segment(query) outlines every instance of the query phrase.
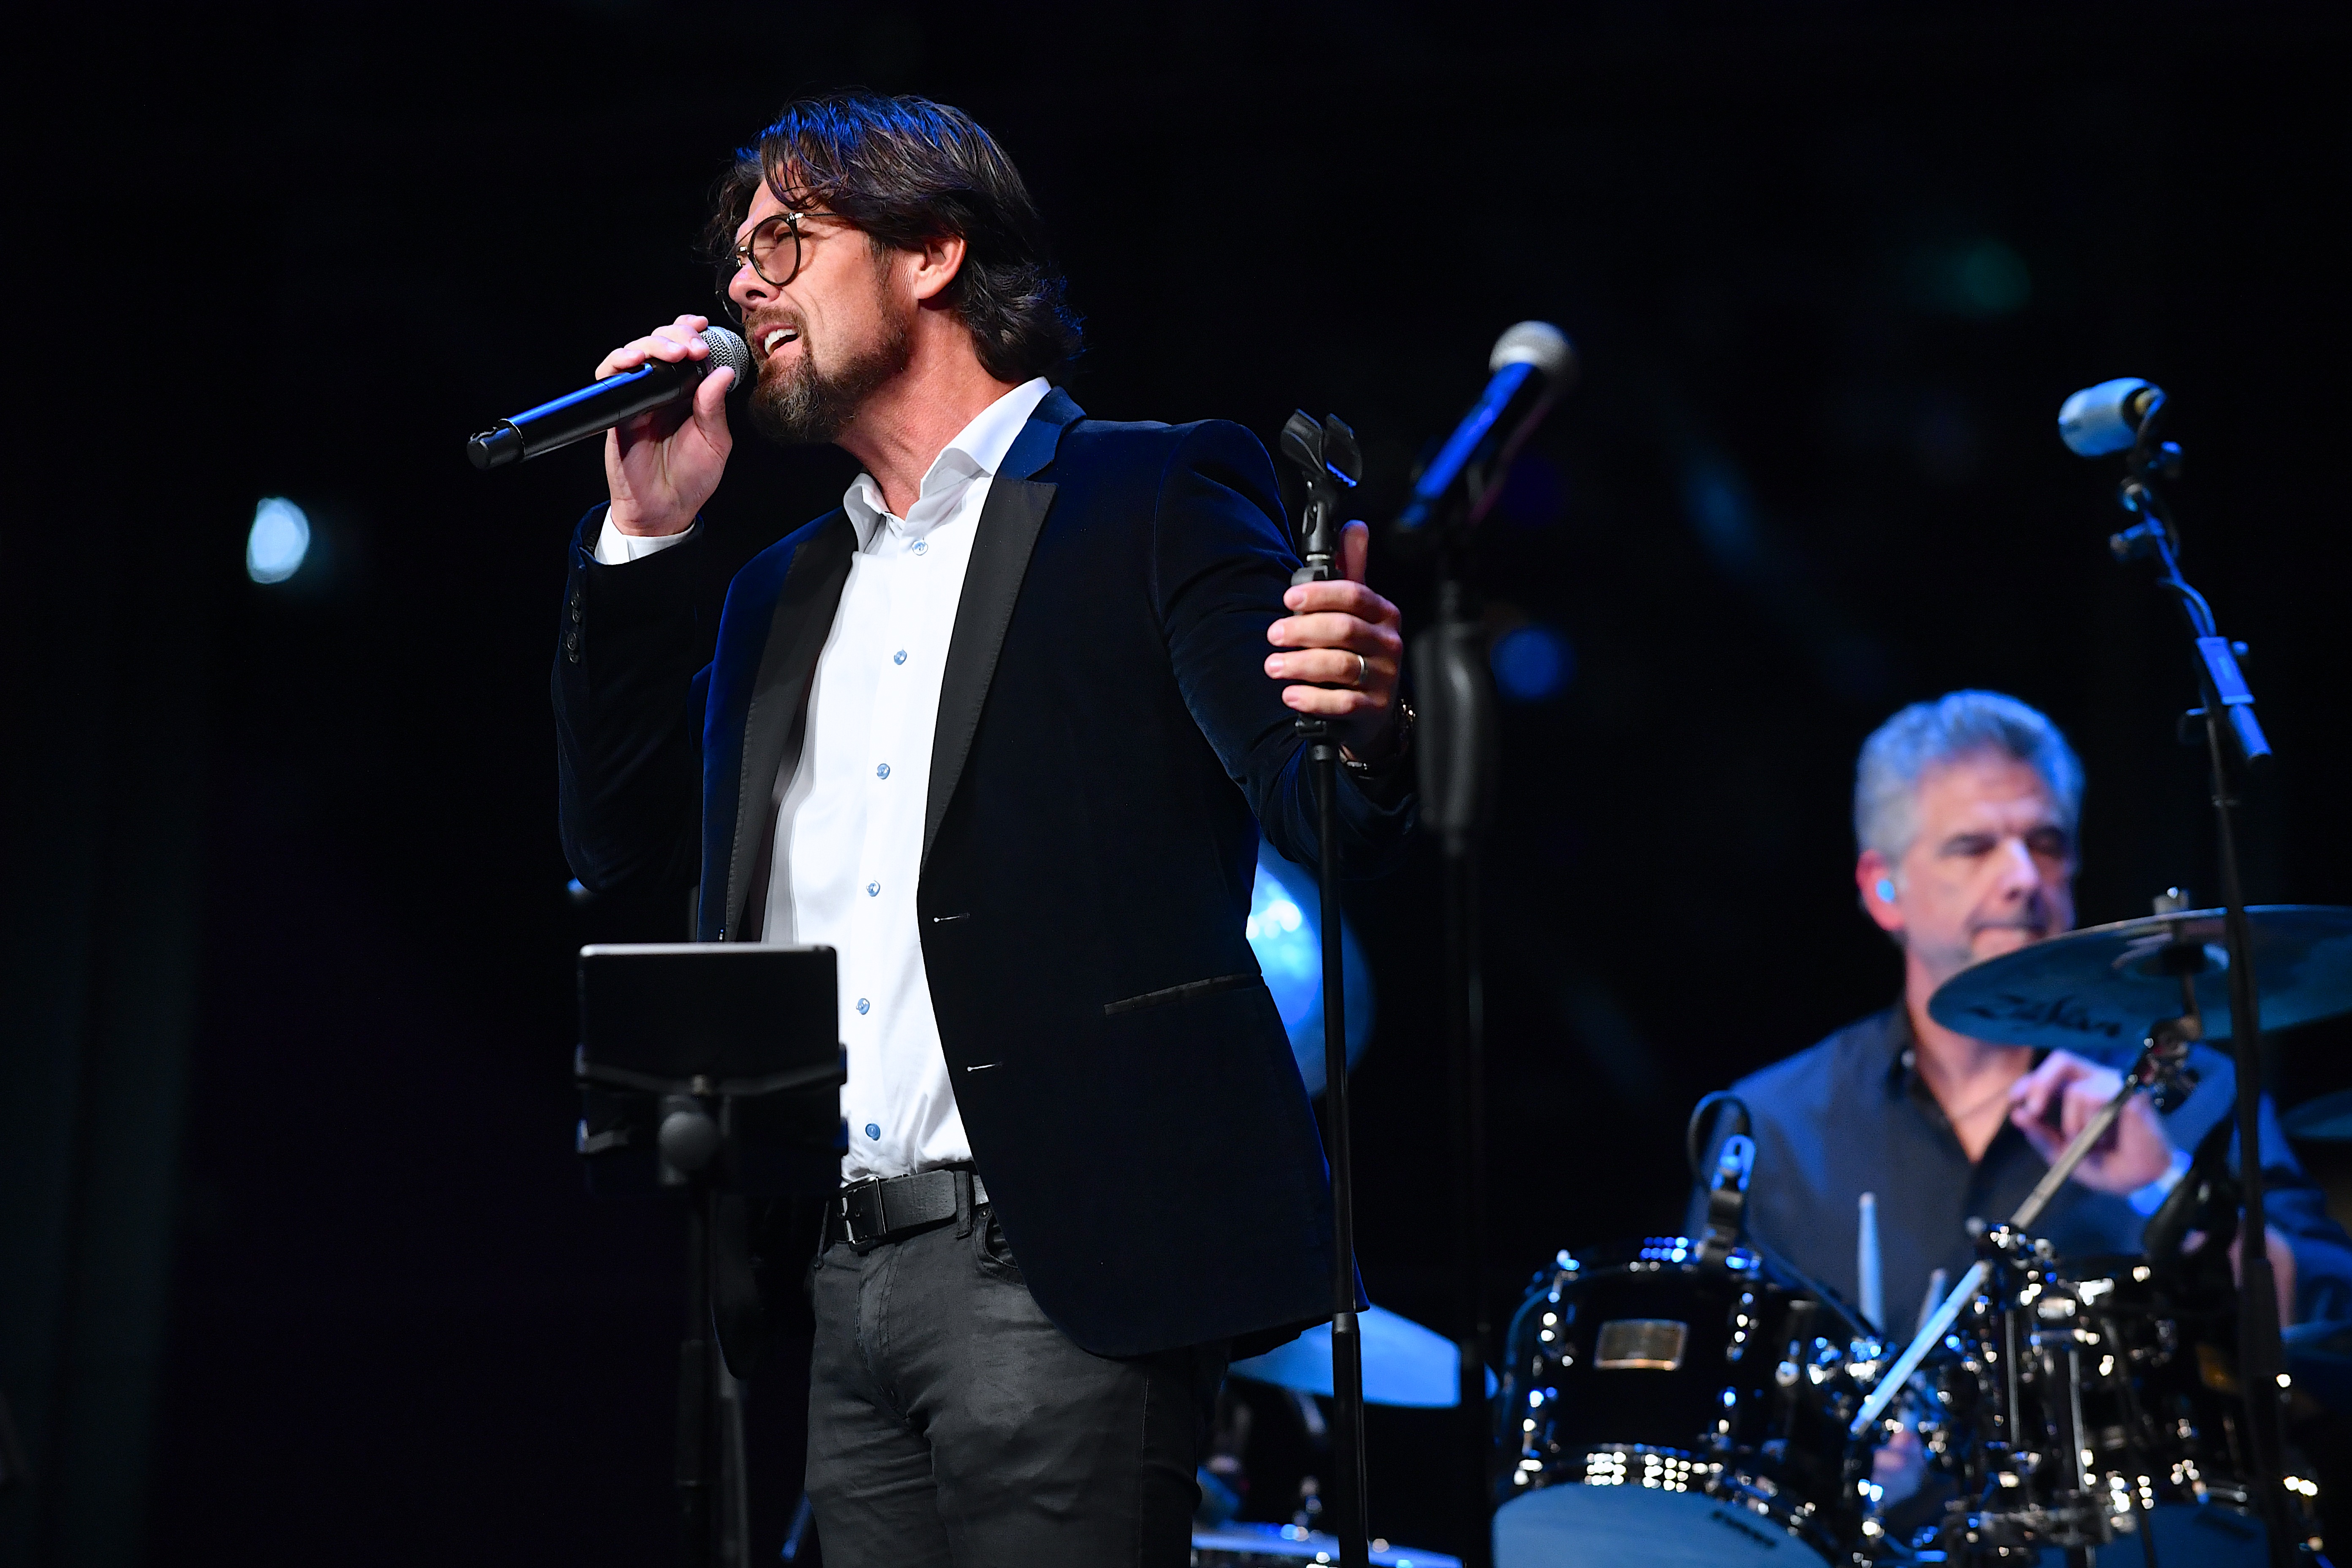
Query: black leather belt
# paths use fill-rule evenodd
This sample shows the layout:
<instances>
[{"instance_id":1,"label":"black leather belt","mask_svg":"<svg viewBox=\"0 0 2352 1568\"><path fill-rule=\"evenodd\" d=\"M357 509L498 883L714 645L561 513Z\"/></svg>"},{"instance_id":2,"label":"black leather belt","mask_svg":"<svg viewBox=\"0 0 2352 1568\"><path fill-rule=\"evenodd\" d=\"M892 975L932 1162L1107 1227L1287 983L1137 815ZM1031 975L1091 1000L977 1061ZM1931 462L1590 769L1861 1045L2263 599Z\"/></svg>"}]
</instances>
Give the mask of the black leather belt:
<instances>
[{"instance_id":1,"label":"black leather belt","mask_svg":"<svg viewBox=\"0 0 2352 1568\"><path fill-rule=\"evenodd\" d=\"M972 1210L988 1202L984 1182L971 1169L939 1169L901 1177L864 1181L841 1189L828 1209L828 1240L836 1237L862 1248L956 1220L968 1225Z\"/></svg>"}]
</instances>

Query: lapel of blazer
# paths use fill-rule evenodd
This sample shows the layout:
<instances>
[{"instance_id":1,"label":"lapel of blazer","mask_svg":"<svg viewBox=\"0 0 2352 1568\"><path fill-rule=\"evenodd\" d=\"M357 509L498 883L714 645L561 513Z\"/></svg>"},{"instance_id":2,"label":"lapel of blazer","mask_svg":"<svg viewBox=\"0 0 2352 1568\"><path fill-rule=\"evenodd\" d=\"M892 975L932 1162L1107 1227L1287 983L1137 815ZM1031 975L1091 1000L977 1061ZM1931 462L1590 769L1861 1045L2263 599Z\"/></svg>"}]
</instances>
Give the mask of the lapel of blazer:
<instances>
[{"instance_id":1,"label":"lapel of blazer","mask_svg":"<svg viewBox=\"0 0 2352 1568\"><path fill-rule=\"evenodd\" d=\"M925 865L963 770L1029 561L1055 493L1056 485L1029 477L1051 461L1064 428L1082 416L1082 411L1062 388L1055 388L1039 404L1013 442L992 481L975 533L942 677L929 783L921 863Z\"/></svg>"},{"instance_id":2,"label":"lapel of blazer","mask_svg":"<svg viewBox=\"0 0 2352 1568\"><path fill-rule=\"evenodd\" d=\"M755 863L774 810L772 788L808 690L809 679L835 618L856 545L856 530L845 514L797 549L772 613L745 715L732 839L728 870L724 930L740 931Z\"/></svg>"}]
</instances>

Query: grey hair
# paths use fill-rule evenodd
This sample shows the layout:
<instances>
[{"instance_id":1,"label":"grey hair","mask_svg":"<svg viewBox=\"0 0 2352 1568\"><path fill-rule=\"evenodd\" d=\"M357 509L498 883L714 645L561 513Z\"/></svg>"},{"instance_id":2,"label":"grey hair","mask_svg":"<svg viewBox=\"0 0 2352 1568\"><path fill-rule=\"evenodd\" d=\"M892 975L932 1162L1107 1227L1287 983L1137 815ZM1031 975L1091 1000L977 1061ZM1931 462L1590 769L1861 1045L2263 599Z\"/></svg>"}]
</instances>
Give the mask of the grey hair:
<instances>
[{"instance_id":1,"label":"grey hair","mask_svg":"<svg viewBox=\"0 0 2352 1568\"><path fill-rule=\"evenodd\" d=\"M1933 768L1988 750L2000 752L2035 769L2048 788L2071 841L2078 826L2084 778L2081 762L2060 731L2046 715L2013 697L1984 690L1961 690L1906 707L1886 721L1865 741L1857 760L1853 801L1853 826L1858 850L1875 850L1891 863L1898 863L1918 834L1917 789L1924 775Z\"/></svg>"}]
</instances>

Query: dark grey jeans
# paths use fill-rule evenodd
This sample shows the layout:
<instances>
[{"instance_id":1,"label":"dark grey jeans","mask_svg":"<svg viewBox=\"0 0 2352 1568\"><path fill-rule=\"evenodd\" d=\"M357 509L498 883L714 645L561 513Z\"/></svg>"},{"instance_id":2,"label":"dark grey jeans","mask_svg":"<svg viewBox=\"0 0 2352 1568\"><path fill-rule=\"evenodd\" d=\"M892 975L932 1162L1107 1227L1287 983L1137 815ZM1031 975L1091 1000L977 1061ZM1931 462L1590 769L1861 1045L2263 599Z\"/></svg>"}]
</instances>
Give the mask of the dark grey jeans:
<instances>
[{"instance_id":1,"label":"dark grey jeans","mask_svg":"<svg viewBox=\"0 0 2352 1568\"><path fill-rule=\"evenodd\" d=\"M811 1275L816 1332L812 1369L806 1483L827 1568L1163 1568L1188 1563L1196 1474L1226 1355L1223 1344L1117 1360L1086 1352L1045 1318L1029 1293L988 1207L979 1208L968 1235L952 1223L862 1252L838 1241L823 1252Z\"/></svg>"}]
</instances>

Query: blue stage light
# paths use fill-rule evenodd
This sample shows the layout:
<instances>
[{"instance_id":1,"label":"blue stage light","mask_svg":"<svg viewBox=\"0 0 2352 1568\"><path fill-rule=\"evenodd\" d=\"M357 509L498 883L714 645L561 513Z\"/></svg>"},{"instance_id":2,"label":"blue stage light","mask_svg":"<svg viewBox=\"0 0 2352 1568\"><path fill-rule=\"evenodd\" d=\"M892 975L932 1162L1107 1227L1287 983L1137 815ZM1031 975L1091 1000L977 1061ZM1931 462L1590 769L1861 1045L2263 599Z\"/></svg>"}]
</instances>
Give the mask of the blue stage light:
<instances>
[{"instance_id":1,"label":"blue stage light","mask_svg":"<svg viewBox=\"0 0 2352 1568\"><path fill-rule=\"evenodd\" d=\"M1538 702L1555 696L1566 688L1574 672L1574 653L1563 635L1554 628L1537 622L1512 628L1495 643L1490 660L1498 689L1505 697L1518 702Z\"/></svg>"},{"instance_id":2,"label":"blue stage light","mask_svg":"<svg viewBox=\"0 0 2352 1568\"><path fill-rule=\"evenodd\" d=\"M1261 839L1246 934L1288 1035L1309 1095L1320 1094L1325 1085L1319 894L1315 874L1290 863ZM1374 1000L1370 976L1353 937L1343 922L1341 938L1349 1062L1352 1068L1360 1058L1372 1026Z\"/></svg>"},{"instance_id":3,"label":"blue stage light","mask_svg":"<svg viewBox=\"0 0 2352 1568\"><path fill-rule=\"evenodd\" d=\"M258 503L248 534L246 557L247 575L257 584L279 584L292 577L303 563L311 540L309 518L299 506L283 497L269 497Z\"/></svg>"}]
</instances>

